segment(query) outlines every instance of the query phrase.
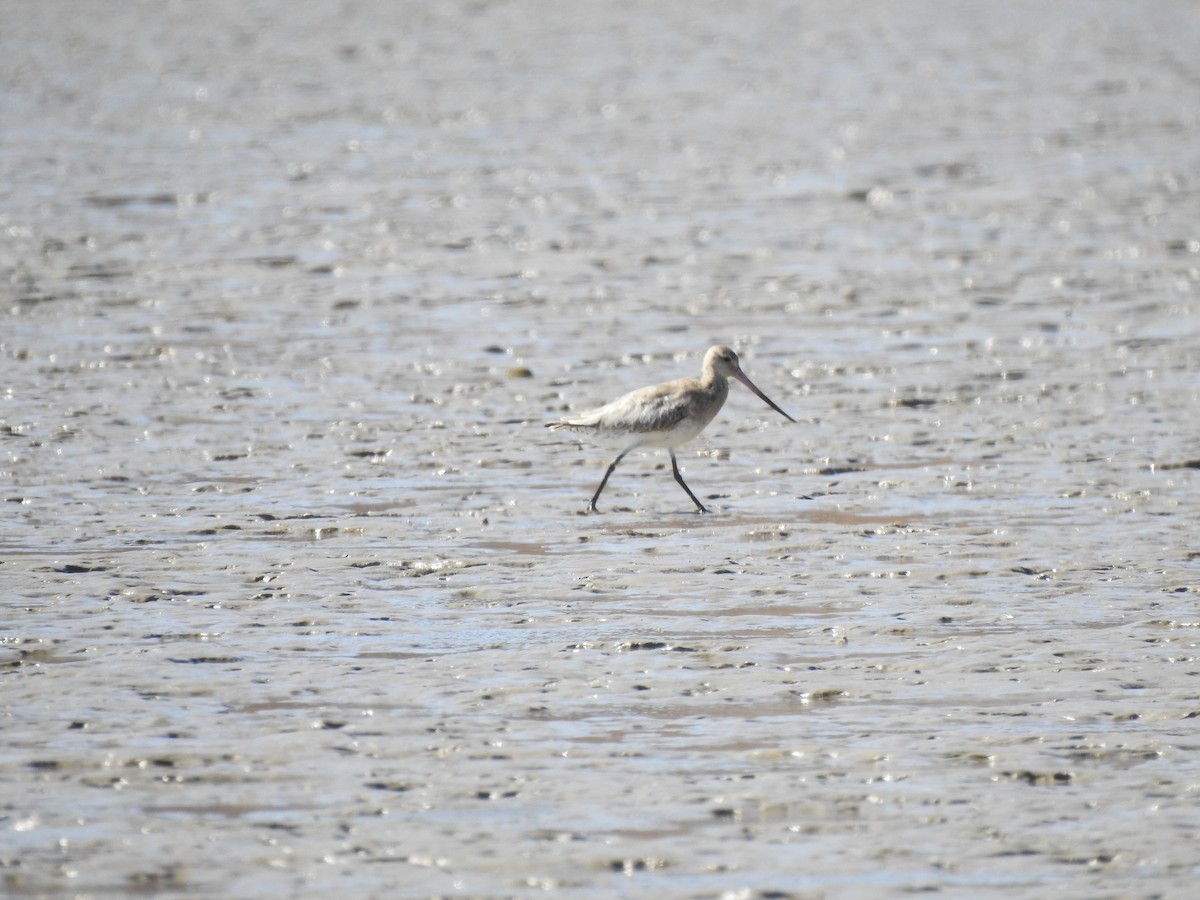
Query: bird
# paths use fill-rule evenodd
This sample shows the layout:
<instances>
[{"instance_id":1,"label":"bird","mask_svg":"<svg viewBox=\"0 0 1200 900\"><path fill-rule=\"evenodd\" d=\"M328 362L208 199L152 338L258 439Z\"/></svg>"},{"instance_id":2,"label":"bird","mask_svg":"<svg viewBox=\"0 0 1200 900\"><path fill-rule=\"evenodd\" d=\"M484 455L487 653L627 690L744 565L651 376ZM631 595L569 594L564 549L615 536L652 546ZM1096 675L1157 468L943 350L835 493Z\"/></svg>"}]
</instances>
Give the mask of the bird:
<instances>
[{"instance_id":1,"label":"bird","mask_svg":"<svg viewBox=\"0 0 1200 900\"><path fill-rule=\"evenodd\" d=\"M627 454L638 448L664 448L668 450L675 479L695 505L699 515L710 512L693 494L680 473L674 449L695 437L713 420L727 400L730 376L739 381L774 410L792 422L796 421L758 389L742 371L737 354L729 346L715 345L706 350L700 378L683 378L632 391L598 408L572 415L546 424L549 429L565 429L602 436L626 437L629 442L608 468L588 506L588 513L598 513L597 502L613 471Z\"/></svg>"}]
</instances>

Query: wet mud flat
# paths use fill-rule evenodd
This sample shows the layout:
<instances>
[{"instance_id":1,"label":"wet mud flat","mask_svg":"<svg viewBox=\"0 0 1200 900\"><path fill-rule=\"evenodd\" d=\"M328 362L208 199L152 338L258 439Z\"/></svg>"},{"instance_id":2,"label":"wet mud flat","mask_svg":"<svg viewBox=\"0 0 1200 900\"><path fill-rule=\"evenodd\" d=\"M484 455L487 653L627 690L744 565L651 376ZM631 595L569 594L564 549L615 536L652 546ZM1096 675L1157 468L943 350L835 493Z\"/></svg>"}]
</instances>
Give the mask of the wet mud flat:
<instances>
[{"instance_id":1,"label":"wet mud flat","mask_svg":"<svg viewBox=\"0 0 1200 900\"><path fill-rule=\"evenodd\" d=\"M1200 12L1181 3L978 6L771 4L739 9L717 4L120 4L100 19L51 3L11 5L0 38L4 137L0 152L0 894L16 897L534 896L823 897L1186 897L1200 874L1199 506ZM697 373L705 348L733 344L749 376L800 423L786 423L736 384L720 417L679 455L688 483L713 514L697 517L662 454L633 454L613 473L596 516L582 511L615 451L546 431L542 423L649 383Z\"/></svg>"}]
</instances>

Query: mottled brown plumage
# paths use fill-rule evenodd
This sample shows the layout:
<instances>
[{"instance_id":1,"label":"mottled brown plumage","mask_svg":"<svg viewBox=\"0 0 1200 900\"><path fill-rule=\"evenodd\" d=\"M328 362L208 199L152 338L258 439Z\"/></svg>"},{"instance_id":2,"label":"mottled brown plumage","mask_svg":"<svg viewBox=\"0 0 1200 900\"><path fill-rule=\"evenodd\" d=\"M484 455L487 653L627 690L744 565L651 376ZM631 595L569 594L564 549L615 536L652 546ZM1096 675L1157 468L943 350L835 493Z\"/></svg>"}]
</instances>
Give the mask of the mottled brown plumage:
<instances>
[{"instance_id":1,"label":"mottled brown plumage","mask_svg":"<svg viewBox=\"0 0 1200 900\"><path fill-rule=\"evenodd\" d=\"M694 502L699 512L708 512L687 486L679 472L674 449L699 434L712 420L723 406L728 395L728 378L735 378L771 407L790 421L796 421L762 393L741 370L736 353L727 346L717 345L707 350L700 379L684 378L633 391L601 407L564 418L546 426L550 428L631 437L631 441L608 468L589 505L589 511L597 512L596 503L610 475L620 461L632 450L642 447L668 449L675 479Z\"/></svg>"}]
</instances>

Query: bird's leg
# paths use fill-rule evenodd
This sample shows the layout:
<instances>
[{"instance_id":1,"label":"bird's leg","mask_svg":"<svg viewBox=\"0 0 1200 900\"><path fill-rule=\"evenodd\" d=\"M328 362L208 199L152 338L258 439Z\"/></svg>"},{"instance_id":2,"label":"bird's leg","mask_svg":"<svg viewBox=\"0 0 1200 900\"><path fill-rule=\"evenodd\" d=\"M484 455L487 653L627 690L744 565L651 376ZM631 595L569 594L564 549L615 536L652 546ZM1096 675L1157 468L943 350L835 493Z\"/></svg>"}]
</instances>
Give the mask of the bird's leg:
<instances>
[{"instance_id":1,"label":"bird's leg","mask_svg":"<svg viewBox=\"0 0 1200 900\"><path fill-rule=\"evenodd\" d=\"M618 456L608 468L600 484L590 502L588 509L589 512L598 512L596 504L599 497L612 473L616 467L627 454L634 448L630 447L621 452Z\"/></svg>"},{"instance_id":2,"label":"bird's leg","mask_svg":"<svg viewBox=\"0 0 1200 900\"><path fill-rule=\"evenodd\" d=\"M679 470L675 454L673 450L669 450L674 476L675 479L696 505L700 513L707 513L709 512L695 496L684 481Z\"/></svg>"}]
</instances>

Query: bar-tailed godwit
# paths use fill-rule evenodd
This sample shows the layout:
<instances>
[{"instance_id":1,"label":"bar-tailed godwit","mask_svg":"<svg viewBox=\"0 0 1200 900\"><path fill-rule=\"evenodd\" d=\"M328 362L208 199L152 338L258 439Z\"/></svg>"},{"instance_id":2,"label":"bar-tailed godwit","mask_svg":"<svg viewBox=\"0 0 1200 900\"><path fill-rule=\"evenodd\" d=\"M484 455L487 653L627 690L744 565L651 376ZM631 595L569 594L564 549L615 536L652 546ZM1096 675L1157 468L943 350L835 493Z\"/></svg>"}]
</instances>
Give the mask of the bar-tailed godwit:
<instances>
[{"instance_id":1,"label":"bar-tailed godwit","mask_svg":"<svg viewBox=\"0 0 1200 900\"><path fill-rule=\"evenodd\" d=\"M791 421L796 421L758 389L742 371L736 354L730 347L718 345L710 348L705 355L701 377L680 379L633 391L601 407L564 418L546 426L553 429L568 429L600 435L625 436L632 439L608 468L588 507L589 512L597 512L597 501L614 469L628 453L637 448L664 448L668 450L675 479L695 504L700 514L709 512L687 486L680 473L674 449L698 435L720 411L728 395L728 377L737 379L775 411Z\"/></svg>"}]
</instances>

